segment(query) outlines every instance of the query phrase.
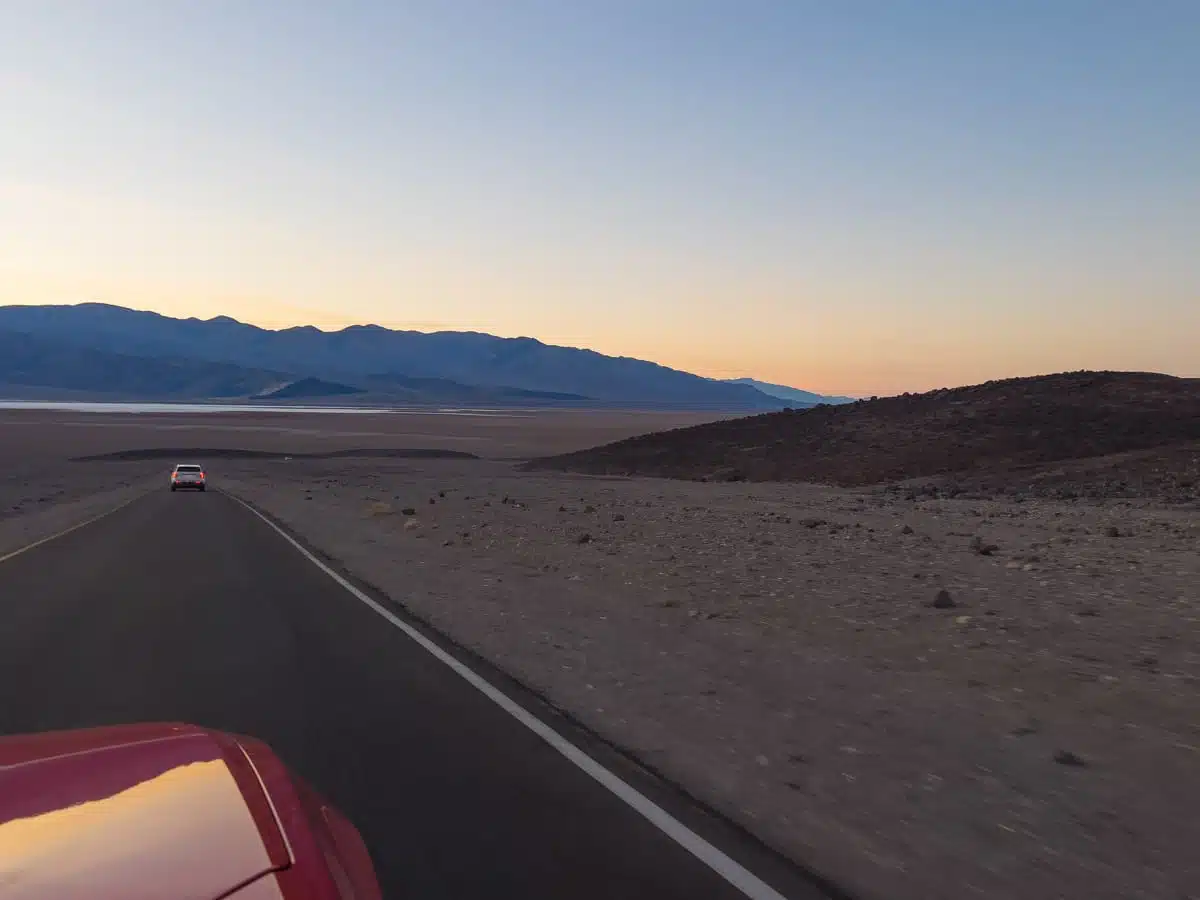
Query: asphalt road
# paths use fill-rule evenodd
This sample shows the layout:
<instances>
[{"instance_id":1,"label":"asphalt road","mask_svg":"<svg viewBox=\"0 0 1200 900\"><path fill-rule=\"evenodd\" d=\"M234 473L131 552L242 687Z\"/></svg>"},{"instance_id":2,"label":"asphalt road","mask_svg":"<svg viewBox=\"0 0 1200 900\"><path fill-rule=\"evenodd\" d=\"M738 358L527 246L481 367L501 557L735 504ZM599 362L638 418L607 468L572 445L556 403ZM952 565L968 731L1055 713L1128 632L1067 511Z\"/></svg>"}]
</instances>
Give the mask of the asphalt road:
<instances>
[{"instance_id":1,"label":"asphalt road","mask_svg":"<svg viewBox=\"0 0 1200 900\"><path fill-rule=\"evenodd\" d=\"M365 836L387 897L508 898L741 898L745 896L324 573L257 516L220 493L171 494L164 489L96 522L0 564L0 733L15 733L150 720L184 721L259 736L348 814ZM698 821L786 896L800 896L802 882L674 796L661 790L655 797L684 821Z\"/></svg>"}]
</instances>

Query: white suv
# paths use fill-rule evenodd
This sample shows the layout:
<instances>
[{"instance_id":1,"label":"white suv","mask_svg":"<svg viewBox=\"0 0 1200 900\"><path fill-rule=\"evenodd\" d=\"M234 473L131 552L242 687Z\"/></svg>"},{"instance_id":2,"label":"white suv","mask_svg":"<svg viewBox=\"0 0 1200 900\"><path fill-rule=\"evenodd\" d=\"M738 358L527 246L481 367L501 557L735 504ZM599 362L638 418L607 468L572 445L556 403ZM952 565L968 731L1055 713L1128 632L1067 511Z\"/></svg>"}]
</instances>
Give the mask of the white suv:
<instances>
[{"instance_id":1,"label":"white suv","mask_svg":"<svg viewBox=\"0 0 1200 900\"><path fill-rule=\"evenodd\" d=\"M204 492L206 488L206 477L202 467L195 464L180 464L175 466L171 476L170 489L173 493L178 489L197 489Z\"/></svg>"}]
</instances>

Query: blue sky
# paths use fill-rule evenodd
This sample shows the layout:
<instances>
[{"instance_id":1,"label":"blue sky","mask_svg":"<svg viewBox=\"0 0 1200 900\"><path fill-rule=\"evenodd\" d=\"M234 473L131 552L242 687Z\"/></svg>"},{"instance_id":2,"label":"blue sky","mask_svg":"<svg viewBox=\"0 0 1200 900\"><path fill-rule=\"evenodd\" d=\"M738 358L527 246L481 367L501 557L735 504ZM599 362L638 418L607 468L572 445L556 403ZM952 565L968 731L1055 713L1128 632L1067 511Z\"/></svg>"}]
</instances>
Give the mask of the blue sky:
<instances>
[{"instance_id":1,"label":"blue sky","mask_svg":"<svg viewBox=\"0 0 1200 900\"><path fill-rule=\"evenodd\" d=\"M93 299L184 315L226 314L267 325L377 322L395 327L479 329L635 355L716 376L751 375L820 390L877 394L1081 367L1200 371L1200 4L1189 2L863 2L624 0L557 2L177 2L10 0L0 12L0 302L71 302Z\"/></svg>"}]
</instances>

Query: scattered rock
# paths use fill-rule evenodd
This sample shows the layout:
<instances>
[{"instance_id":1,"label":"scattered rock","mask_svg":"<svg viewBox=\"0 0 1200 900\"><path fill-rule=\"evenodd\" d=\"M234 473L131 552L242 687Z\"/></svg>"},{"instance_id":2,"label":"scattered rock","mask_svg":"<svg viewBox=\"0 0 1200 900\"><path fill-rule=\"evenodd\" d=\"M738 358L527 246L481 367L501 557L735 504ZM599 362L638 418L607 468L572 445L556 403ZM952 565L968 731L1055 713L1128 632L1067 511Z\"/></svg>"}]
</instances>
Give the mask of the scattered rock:
<instances>
[{"instance_id":1,"label":"scattered rock","mask_svg":"<svg viewBox=\"0 0 1200 900\"><path fill-rule=\"evenodd\" d=\"M430 497L428 501L429 505L435 505L436 502L434 498Z\"/></svg>"},{"instance_id":2,"label":"scattered rock","mask_svg":"<svg viewBox=\"0 0 1200 900\"><path fill-rule=\"evenodd\" d=\"M584 510L584 514L593 514L596 510L594 506L588 505Z\"/></svg>"},{"instance_id":3,"label":"scattered rock","mask_svg":"<svg viewBox=\"0 0 1200 900\"><path fill-rule=\"evenodd\" d=\"M586 544L592 542L592 536L586 532L579 535L576 539L576 543L581 544Z\"/></svg>"},{"instance_id":4,"label":"scattered rock","mask_svg":"<svg viewBox=\"0 0 1200 900\"><path fill-rule=\"evenodd\" d=\"M415 508L411 507L406 507L401 510L403 515L408 516L415 516L416 512Z\"/></svg>"},{"instance_id":5,"label":"scattered rock","mask_svg":"<svg viewBox=\"0 0 1200 900\"><path fill-rule=\"evenodd\" d=\"M404 530L409 531L414 531L420 529L420 522L415 519L410 519L405 522L404 526Z\"/></svg>"},{"instance_id":6,"label":"scattered rock","mask_svg":"<svg viewBox=\"0 0 1200 900\"><path fill-rule=\"evenodd\" d=\"M1104 531L1106 537L1113 538L1117 538L1121 536L1121 532L1119 528L1115 526L1110 526Z\"/></svg>"},{"instance_id":7,"label":"scattered rock","mask_svg":"<svg viewBox=\"0 0 1200 900\"><path fill-rule=\"evenodd\" d=\"M626 518L625 515L619 513L614 515L612 520L615 522L620 522L625 521Z\"/></svg>"},{"instance_id":8,"label":"scattered rock","mask_svg":"<svg viewBox=\"0 0 1200 900\"><path fill-rule=\"evenodd\" d=\"M930 605L934 608L943 609L955 608L958 605L949 592L945 589L940 589L935 596Z\"/></svg>"},{"instance_id":9,"label":"scattered rock","mask_svg":"<svg viewBox=\"0 0 1200 900\"><path fill-rule=\"evenodd\" d=\"M984 542L979 535L973 537L970 543L970 548L979 555L989 556L994 554L999 548L997 545Z\"/></svg>"},{"instance_id":10,"label":"scattered rock","mask_svg":"<svg viewBox=\"0 0 1200 900\"><path fill-rule=\"evenodd\" d=\"M1055 752L1053 758L1056 763L1066 766L1079 767L1084 767L1088 766L1088 762L1081 756L1071 751L1059 749Z\"/></svg>"},{"instance_id":11,"label":"scattered rock","mask_svg":"<svg viewBox=\"0 0 1200 900\"><path fill-rule=\"evenodd\" d=\"M825 520L817 518L805 518L798 521L800 525L806 528L815 529L824 525L827 524Z\"/></svg>"},{"instance_id":12,"label":"scattered rock","mask_svg":"<svg viewBox=\"0 0 1200 900\"><path fill-rule=\"evenodd\" d=\"M906 535L914 533L914 529L909 525L905 525L900 529L901 533Z\"/></svg>"}]
</instances>

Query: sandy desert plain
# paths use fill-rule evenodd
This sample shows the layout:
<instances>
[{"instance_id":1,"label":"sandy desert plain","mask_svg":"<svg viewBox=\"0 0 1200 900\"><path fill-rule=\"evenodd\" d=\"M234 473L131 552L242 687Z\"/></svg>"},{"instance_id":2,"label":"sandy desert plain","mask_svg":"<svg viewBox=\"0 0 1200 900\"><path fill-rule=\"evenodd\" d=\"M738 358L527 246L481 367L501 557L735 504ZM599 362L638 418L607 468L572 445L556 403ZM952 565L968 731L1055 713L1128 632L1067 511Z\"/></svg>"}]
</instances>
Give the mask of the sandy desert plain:
<instances>
[{"instance_id":1,"label":"sandy desert plain","mask_svg":"<svg viewBox=\"0 0 1200 900\"><path fill-rule=\"evenodd\" d=\"M555 412L515 415L229 413L132 415L0 410L0 555L90 518L146 491L165 490L170 462L201 461L215 488L246 499L404 608L517 678L578 720L785 854L863 898L1198 898L1200 888L1200 511L1140 497L1090 501L976 496L952 499L800 484L707 483L521 471L517 461L714 418L703 414ZM473 452L480 459L193 459L71 461L79 456L154 448L245 448L295 454L361 448L440 448ZM186 495L180 503L221 501L210 495Z\"/></svg>"}]
</instances>

